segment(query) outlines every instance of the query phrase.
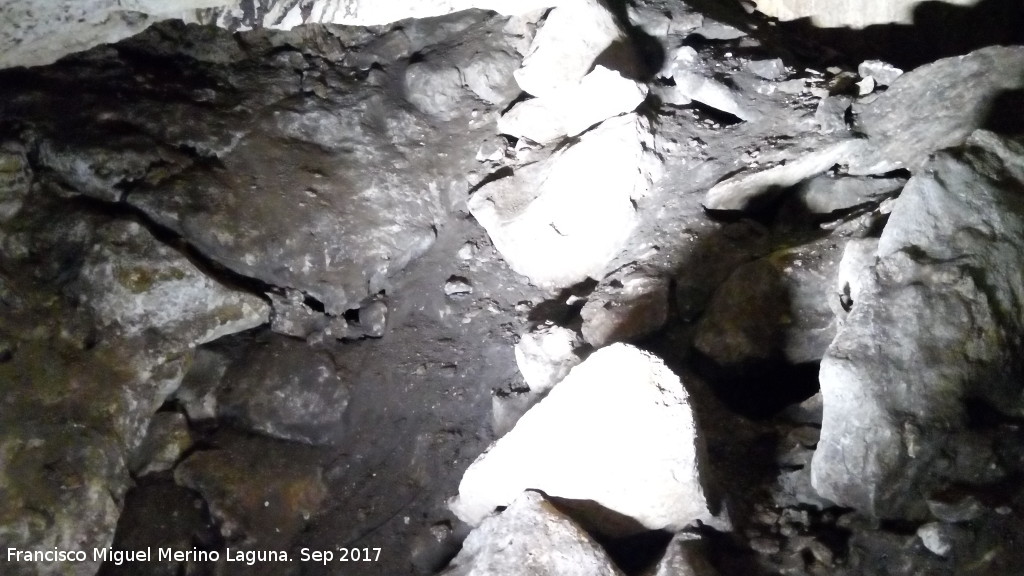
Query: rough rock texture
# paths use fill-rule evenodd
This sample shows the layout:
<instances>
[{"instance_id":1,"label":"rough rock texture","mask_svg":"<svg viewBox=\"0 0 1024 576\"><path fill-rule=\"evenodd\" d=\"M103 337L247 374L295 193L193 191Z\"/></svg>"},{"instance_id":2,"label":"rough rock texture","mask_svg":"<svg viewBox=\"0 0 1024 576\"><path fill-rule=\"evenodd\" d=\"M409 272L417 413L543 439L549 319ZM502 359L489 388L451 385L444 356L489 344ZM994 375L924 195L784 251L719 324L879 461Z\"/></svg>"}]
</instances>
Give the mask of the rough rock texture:
<instances>
[{"instance_id":1,"label":"rough rock texture","mask_svg":"<svg viewBox=\"0 0 1024 576\"><path fill-rule=\"evenodd\" d=\"M598 64L594 70L588 73L578 84L561 89L545 97L536 98L518 103L498 120L498 129L500 133L518 137L524 137L534 142L546 144L567 136L576 136L593 126L611 117L634 111L647 95L647 87Z\"/></svg>"},{"instance_id":2,"label":"rough rock texture","mask_svg":"<svg viewBox=\"0 0 1024 576\"><path fill-rule=\"evenodd\" d=\"M652 168L656 165L648 122L633 114L608 120L579 138L578 142L557 152L546 160L518 169L514 175L488 184L470 198L469 209L489 234L495 245L512 268L540 287L552 288L569 286L590 277L600 277L612 259L621 251L638 221L633 201L649 193L652 183Z\"/></svg>"},{"instance_id":3,"label":"rough rock texture","mask_svg":"<svg viewBox=\"0 0 1024 576\"><path fill-rule=\"evenodd\" d=\"M662 328L668 319L669 307L669 283L661 278L647 276L641 272L616 274L614 280L589 296L580 313L582 322L581 332L585 341L597 349L614 342L625 342L646 336Z\"/></svg>"},{"instance_id":4,"label":"rough rock texture","mask_svg":"<svg viewBox=\"0 0 1024 576\"><path fill-rule=\"evenodd\" d=\"M820 376L825 408L821 441L813 459L814 489L831 500L882 517L913 517L923 512L922 497L950 482L970 477L976 482L992 482L998 471L980 450L971 464L958 460L957 450L964 450L969 402L984 404L999 412L1016 415L1022 407L1018 383L1022 367L1015 353L1024 338L1024 285L1019 272L1024 251L1024 194L1024 153L1018 143L1004 141L989 132L977 132L965 148L939 153L928 165L929 171L912 178L897 202L877 247L877 262L860 278L850 315L822 363Z\"/></svg>"},{"instance_id":5,"label":"rough rock texture","mask_svg":"<svg viewBox=\"0 0 1024 576\"><path fill-rule=\"evenodd\" d=\"M283 439L315 444L338 442L342 439L343 421L349 397L347 383L342 381L331 358L326 353L312 351L304 342L278 337L274 337L252 343L242 356L227 368L217 394L218 415L241 428Z\"/></svg>"},{"instance_id":6,"label":"rough rock texture","mask_svg":"<svg viewBox=\"0 0 1024 576\"><path fill-rule=\"evenodd\" d=\"M176 482L201 494L224 537L246 548L260 549L259 544L276 541L288 541L302 530L310 516L318 510L326 494L321 468L314 454L301 447L257 438L246 438L233 435L223 435L217 439L217 449L195 452L176 468L174 476ZM288 453L287 461L281 457Z\"/></svg>"},{"instance_id":7,"label":"rough rock texture","mask_svg":"<svg viewBox=\"0 0 1024 576\"><path fill-rule=\"evenodd\" d=\"M652 576L716 576L718 573L708 560L704 544L699 535L686 532L680 532L673 537L666 550L665 554L653 572Z\"/></svg>"},{"instance_id":8,"label":"rough rock texture","mask_svg":"<svg viewBox=\"0 0 1024 576\"><path fill-rule=\"evenodd\" d=\"M162 20L178 17L186 21L217 25L231 30L257 28L289 29L302 24L382 25L410 18L424 18L477 8L515 15L555 5L557 0L510 1L506 0L450 0L426 2L415 0L381 3L368 0L316 0L309 2L294 0L273 0L255 5L244 1L232 2L221 0L62 0L58 2L39 0L13 0L0 7L0 17L5 23L0 29L0 68L49 64L66 55L129 37Z\"/></svg>"},{"instance_id":9,"label":"rough rock texture","mask_svg":"<svg viewBox=\"0 0 1024 576\"><path fill-rule=\"evenodd\" d=\"M1004 119L999 116L1013 113L1011 109L1003 110L996 106L999 96L1007 92L1024 89L1024 47L985 47L967 55L939 60L902 75L893 82L889 90L871 102L854 106L858 130L862 131L875 146L871 153L852 159L849 169L851 174L879 174L902 168L917 170L932 152L961 144L978 128L990 128Z\"/></svg>"},{"instance_id":10,"label":"rough rock texture","mask_svg":"<svg viewBox=\"0 0 1024 576\"><path fill-rule=\"evenodd\" d=\"M521 337L515 348L515 354L517 365L532 393L544 394L560 381L581 361L577 351L582 344L574 331L549 323L545 323Z\"/></svg>"},{"instance_id":11,"label":"rough rock texture","mask_svg":"<svg viewBox=\"0 0 1024 576\"><path fill-rule=\"evenodd\" d=\"M159 412L153 416L143 442L131 456L129 460L129 468L135 476L139 476L171 470L177 462L193 445L193 440L188 426L187 418L182 414L177 412Z\"/></svg>"},{"instance_id":12,"label":"rough rock texture","mask_svg":"<svg viewBox=\"0 0 1024 576\"><path fill-rule=\"evenodd\" d=\"M467 537L459 554L441 574L445 576L604 576L621 576L621 572L616 568L603 549L581 528L538 493L530 491L516 497L502 513L487 518Z\"/></svg>"},{"instance_id":13,"label":"rough rock texture","mask_svg":"<svg viewBox=\"0 0 1024 576\"><path fill-rule=\"evenodd\" d=\"M677 49L671 62L663 72L663 76L673 79L674 87L669 91L671 103L682 105L694 100L743 120L755 120L761 115L746 102L744 97L739 91L724 84L714 78L713 70L702 62L696 50L688 46Z\"/></svg>"},{"instance_id":14,"label":"rough rock texture","mask_svg":"<svg viewBox=\"0 0 1024 576\"><path fill-rule=\"evenodd\" d=\"M879 202L898 193L905 184L905 180L898 178L873 178L843 177L837 178L830 175L822 175L803 182L797 186L794 195L804 209L813 214L827 215Z\"/></svg>"},{"instance_id":15,"label":"rough rock texture","mask_svg":"<svg viewBox=\"0 0 1024 576\"><path fill-rule=\"evenodd\" d=\"M635 76L635 59L625 33L615 15L604 0L563 0L549 13L525 57L521 68L515 72L515 79L522 90L536 97L556 97L559 93L578 85L593 68L596 62L628 76Z\"/></svg>"},{"instance_id":16,"label":"rough rock texture","mask_svg":"<svg viewBox=\"0 0 1024 576\"><path fill-rule=\"evenodd\" d=\"M792 364L813 362L821 359L836 333L836 323L830 303L832 296L832 285L842 249L834 239L827 238L823 241L774 253L767 257L739 267L719 289L698 326L695 342L696 349L721 367L735 372L751 368L767 361L782 359Z\"/></svg>"},{"instance_id":17,"label":"rough rock texture","mask_svg":"<svg viewBox=\"0 0 1024 576\"><path fill-rule=\"evenodd\" d=\"M685 392L678 379L659 359L630 346L618 344L599 350L578 366L507 433L470 466L463 477L453 509L461 519L476 525L498 506L507 506L527 487L561 498L590 501L610 511L629 518L650 529L681 528L708 515L700 472L701 446Z\"/></svg>"}]
</instances>

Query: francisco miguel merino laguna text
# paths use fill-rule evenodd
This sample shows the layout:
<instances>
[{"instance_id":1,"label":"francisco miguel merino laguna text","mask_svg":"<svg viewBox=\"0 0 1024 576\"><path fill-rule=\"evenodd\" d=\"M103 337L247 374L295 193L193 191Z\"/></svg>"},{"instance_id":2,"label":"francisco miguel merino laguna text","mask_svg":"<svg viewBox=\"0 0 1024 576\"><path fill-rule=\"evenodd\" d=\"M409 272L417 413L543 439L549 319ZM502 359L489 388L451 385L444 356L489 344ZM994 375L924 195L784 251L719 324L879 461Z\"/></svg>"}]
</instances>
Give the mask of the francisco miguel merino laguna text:
<instances>
[{"instance_id":1,"label":"francisco miguel merino laguna text","mask_svg":"<svg viewBox=\"0 0 1024 576\"><path fill-rule=\"evenodd\" d=\"M6 548L6 558L7 562L72 562L108 562L118 565L128 562L169 561L176 562L218 562L221 558L221 552L199 550L194 548L190 550L176 550L169 548L157 548L155 556L151 548L135 550L118 550L111 548L93 548L91 556L85 551L77 550L22 550L15 548ZM235 550L228 548L224 553L224 559L229 562L243 562L249 565L253 565L259 562L289 562L291 559L287 551L247 550Z\"/></svg>"}]
</instances>

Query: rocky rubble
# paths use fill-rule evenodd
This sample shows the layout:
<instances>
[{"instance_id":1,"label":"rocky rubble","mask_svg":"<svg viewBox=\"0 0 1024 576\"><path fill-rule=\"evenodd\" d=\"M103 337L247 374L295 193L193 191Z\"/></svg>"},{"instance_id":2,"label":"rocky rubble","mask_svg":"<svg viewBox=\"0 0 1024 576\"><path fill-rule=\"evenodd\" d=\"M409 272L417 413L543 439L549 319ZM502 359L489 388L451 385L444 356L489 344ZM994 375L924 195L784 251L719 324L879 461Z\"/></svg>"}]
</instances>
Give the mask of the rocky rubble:
<instances>
[{"instance_id":1,"label":"rocky rubble","mask_svg":"<svg viewBox=\"0 0 1024 576\"><path fill-rule=\"evenodd\" d=\"M166 547L212 551L381 549L375 562L8 563L3 574L336 575L572 573L659 576L934 574L1020 575L1024 462L1021 381L1024 152L1020 131L1021 47L992 47L911 67L830 51L737 3L582 0L556 2L286 2L205 5L131 39L70 57L51 67L0 71L0 527L0 542L23 550ZM0 11L21 14L17 31L0 26L1 63L19 63L49 29L39 63L63 53L82 26L101 36L143 27L159 14L197 5L92 2L90 17L48 28L55 15L86 4L68 2L25 15L30 0L18 0Z\"/></svg>"}]
</instances>

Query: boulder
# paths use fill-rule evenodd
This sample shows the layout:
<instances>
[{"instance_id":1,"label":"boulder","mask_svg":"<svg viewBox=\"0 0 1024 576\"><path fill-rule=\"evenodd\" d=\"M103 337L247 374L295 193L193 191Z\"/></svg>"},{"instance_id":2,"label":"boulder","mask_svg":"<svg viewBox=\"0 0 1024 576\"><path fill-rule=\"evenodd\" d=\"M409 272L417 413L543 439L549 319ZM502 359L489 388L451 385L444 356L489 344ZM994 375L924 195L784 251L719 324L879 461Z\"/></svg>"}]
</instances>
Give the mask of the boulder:
<instances>
[{"instance_id":1,"label":"boulder","mask_svg":"<svg viewBox=\"0 0 1024 576\"><path fill-rule=\"evenodd\" d=\"M649 335L661 329L668 319L669 303L669 284L666 279L648 276L642 273L634 272L613 279L600 287L589 296L580 313L583 322L581 332L585 341L597 349L614 342L625 342Z\"/></svg>"},{"instance_id":2,"label":"boulder","mask_svg":"<svg viewBox=\"0 0 1024 576\"><path fill-rule=\"evenodd\" d=\"M524 137L536 143L547 144L567 136L576 136L608 118L633 111L647 97L647 87L599 64L577 84L557 91L548 96L531 99L517 104L498 120L498 129L500 133L518 137Z\"/></svg>"},{"instance_id":3,"label":"boulder","mask_svg":"<svg viewBox=\"0 0 1024 576\"><path fill-rule=\"evenodd\" d=\"M698 325L695 341L695 348L720 367L733 372L754 368L768 361L781 359L794 365L820 360L835 335L836 322L830 303L833 297L832 288L841 250L833 239L829 239L777 252L769 256L741 266L722 284Z\"/></svg>"},{"instance_id":4,"label":"boulder","mask_svg":"<svg viewBox=\"0 0 1024 576\"><path fill-rule=\"evenodd\" d=\"M520 69L513 74L521 89L535 97L556 96L560 92L575 86L594 68L595 63L603 64L630 77L636 77L636 60L626 34L615 15L604 0L562 0L550 12L536 35Z\"/></svg>"},{"instance_id":5,"label":"boulder","mask_svg":"<svg viewBox=\"0 0 1024 576\"><path fill-rule=\"evenodd\" d=\"M255 437L251 438L223 434L213 440L215 449L194 452L175 469L174 477L177 484L198 492L209 507L210 513L217 522L222 535L243 548L258 547L260 543L287 542L304 528L308 519L319 511L327 492L322 470L314 454L304 447Z\"/></svg>"},{"instance_id":6,"label":"boulder","mask_svg":"<svg viewBox=\"0 0 1024 576\"><path fill-rule=\"evenodd\" d=\"M998 481L998 467L968 431L968 402L989 406L998 413L1019 414L1022 407L1018 383L1024 368L1016 352L1024 341L1024 282L1020 274L1024 244L1024 147L985 131L971 136L966 147L938 153L905 187L879 240L874 262L851 285L852 309L821 364L820 378L824 408L821 440L813 458L812 477L816 492L832 501L883 518L921 518L927 514L923 497L959 480L980 483Z\"/></svg>"},{"instance_id":7,"label":"boulder","mask_svg":"<svg viewBox=\"0 0 1024 576\"><path fill-rule=\"evenodd\" d=\"M576 350L583 344L574 331L547 322L521 336L515 347L515 356L518 367L532 394L541 395L548 391L568 374L572 368L582 362Z\"/></svg>"},{"instance_id":8,"label":"boulder","mask_svg":"<svg viewBox=\"0 0 1024 576\"><path fill-rule=\"evenodd\" d=\"M667 93L672 104L683 105L696 101L746 121L759 119L762 115L744 102L745 98L739 91L715 79L713 70L704 63L694 48L684 45L675 52L673 60L661 74L674 81L674 85Z\"/></svg>"},{"instance_id":9,"label":"boulder","mask_svg":"<svg viewBox=\"0 0 1024 576\"><path fill-rule=\"evenodd\" d=\"M622 575L602 548L581 528L538 493L530 491L521 494L513 500L503 512L485 519L466 539L461 550L441 576L618 576Z\"/></svg>"},{"instance_id":10,"label":"boulder","mask_svg":"<svg viewBox=\"0 0 1024 576\"><path fill-rule=\"evenodd\" d=\"M5 223L16 215L23 205L24 199L28 195L32 180L32 171L27 157L25 147L18 143L11 142L0 144L0 224Z\"/></svg>"},{"instance_id":11,"label":"boulder","mask_svg":"<svg viewBox=\"0 0 1024 576\"><path fill-rule=\"evenodd\" d=\"M889 86L905 73L904 71L888 63L877 60L868 60L861 63L858 67L858 75L865 79L871 77L878 86Z\"/></svg>"},{"instance_id":12,"label":"boulder","mask_svg":"<svg viewBox=\"0 0 1024 576\"><path fill-rule=\"evenodd\" d=\"M469 198L469 210L487 231L499 252L515 271L529 278L532 283L543 288L556 288L570 286L591 277L601 277L612 259L619 254L639 221L633 201L648 194L651 188L656 159L652 153L653 139L647 121L634 114L609 119L581 137L578 142L557 152L546 160L518 169L513 176L491 182Z\"/></svg>"},{"instance_id":13,"label":"boulder","mask_svg":"<svg viewBox=\"0 0 1024 576\"><path fill-rule=\"evenodd\" d=\"M891 0L880 3L869 0L839 0L823 3L819 0L760 0L757 4L757 9L765 14L785 21L810 18L816 26L824 28L864 28L872 25L891 24L913 24L915 11L921 0ZM944 0L945 3L970 6L978 3L979 0Z\"/></svg>"},{"instance_id":14,"label":"boulder","mask_svg":"<svg viewBox=\"0 0 1024 576\"><path fill-rule=\"evenodd\" d=\"M837 177L830 175L821 175L799 184L794 192L794 196L804 210L812 214L825 216L874 203L878 203L887 198L896 195L907 182L901 178Z\"/></svg>"},{"instance_id":15,"label":"boulder","mask_svg":"<svg viewBox=\"0 0 1024 576\"><path fill-rule=\"evenodd\" d=\"M328 444L340 441L349 395L347 384L343 382L328 354L314 350L302 341L278 337L271 337L253 342L238 359L226 369L218 392L218 415L242 428L277 438L313 444Z\"/></svg>"},{"instance_id":16,"label":"boulder","mask_svg":"<svg viewBox=\"0 0 1024 576\"><path fill-rule=\"evenodd\" d=\"M942 59L904 74L894 81L886 92L870 102L855 104L856 129L866 135L873 144L872 153L850 159L849 172L855 175L881 174L898 169L919 170L932 152L962 144L975 130L988 127L991 118L997 98L1004 92L1024 89L1024 47L995 47L981 49L963 56Z\"/></svg>"},{"instance_id":17,"label":"boulder","mask_svg":"<svg viewBox=\"0 0 1024 576\"><path fill-rule=\"evenodd\" d=\"M709 515L701 475L702 448L687 395L678 378L660 360L629 345L616 344L595 352L560 382L503 437L498 440L466 470L451 508L462 520L477 526L497 507L510 505L526 488L541 490L549 496L590 504L616 517L623 517L647 529L680 529Z\"/></svg>"},{"instance_id":18,"label":"boulder","mask_svg":"<svg viewBox=\"0 0 1024 576\"><path fill-rule=\"evenodd\" d=\"M131 472L136 476L143 476L172 469L177 462L192 446L193 442L187 418L179 412L158 412L151 420L145 437L138 449L130 456L128 465Z\"/></svg>"}]
</instances>

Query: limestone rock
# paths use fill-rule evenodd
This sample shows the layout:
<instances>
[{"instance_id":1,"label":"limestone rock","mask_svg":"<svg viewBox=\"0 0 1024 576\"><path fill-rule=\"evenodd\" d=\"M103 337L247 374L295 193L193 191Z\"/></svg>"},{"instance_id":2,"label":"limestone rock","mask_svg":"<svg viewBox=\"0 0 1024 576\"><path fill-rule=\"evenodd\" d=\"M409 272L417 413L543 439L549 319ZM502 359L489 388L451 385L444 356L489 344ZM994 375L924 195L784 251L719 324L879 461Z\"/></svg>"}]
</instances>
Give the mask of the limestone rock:
<instances>
[{"instance_id":1,"label":"limestone rock","mask_svg":"<svg viewBox=\"0 0 1024 576\"><path fill-rule=\"evenodd\" d=\"M770 360L783 359L788 363L797 364L816 361L821 358L835 335L836 323L830 304L833 281L841 254L832 239L778 252L770 256L739 267L719 289L698 326L695 342L696 349L723 368L730 370L748 369Z\"/></svg>"},{"instance_id":2,"label":"limestone rock","mask_svg":"<svg viewBox=\"0 0 1024 576\"><path fill-rule=\"evenodd\" d=\"M559 0L402 0L383 3L370 0L316 0L309 2L294 0L272 0L261 3L258 10L241 0L66 0L55 2L43 0L13 0L0 7L0 40L0 68L47 65L66 55L129 37L162 20L179 18L187 22L215 25L232 30L259 28L290 29L303 24L339 24L357 26L381 25L411 18L426 18L476 8L512 15L520 15L557 4Z\"/></svg>"},{"instance_id":3,"label":"limestone rock","mask_svg":"<svg viewBox=\"0 0 1024 576\"><path fill-rule=\"evenodd\" d=\"M487 231L499 252L514 270L526 276L536 285L547 288L570 286L589 277L600 277L608 264L620 251L639 221L632 201L648 194L657 162L651 152L652 138L647 122L633 114L608 120L581 137L578 143L558 152L546 160L520 169L512 176L488 184L469 199L469 210Z\"/></svg>"},{"instance_id":4,"label":"limestone rock","mask_svg":"<svg viewBox=\"0 0 1024 576\"><path fill-rule=\"evenodd\" d=\"M549 323L545 323L521 337L515 348L515 356L518 367L532 394L540 395L545 393L566 376L572 368L582 362L576 351L582 344L574 331Z\"/></svg>"},{"instance_id":5,"label":"limestone rock","mask_svg":"<svg viewBox=\"0 0 1024 576\"><path fill-rule=\"evenodd\" d=\"M668 546L664 555L653 572L652 576L715 576L719 573L711 564L708 559L704 544L700 536L696 534L687 532L680 532L673 537Z\"/></svg>"},{"instance_id":6,"label":"limestone rock","mask_svg":"<svg viewBox=\"0 0 1024 576\"><path fill-rule=\"evenodd\" d=\"M736 90L715 79L711 71L705 66L697 52L692 47L684 46L677 50L671 63L663 74L673 80L675 85L669 90L671 103L683 105L695 100L716 109L733 115L742 120L756 120L760 118L760 113L743 103L744 97Z\"/></svg>"},{"instance_id":7,"label":"limestone rock","mask_svg":"<svg viewBox=\"0 0 1024 576\"><path fill-rule=\"evenodd\" d=\"M586 532L537 493L532 491L523 493L514 499L503 512L485 519L466 539L460 552L441 576L621 576L621 572L616 568L605 552Z\"/></svg>"},{"instance_id":8,"label":"limestone rock","mask_svg":"<svg viewBox=\"0 0 1024 576\"><path fill-rule=\"evenodd\" d=\"M876 60L869 60L861 63L858 67L858 74L863 78L872 78L880 86L891 86L899 77L903 75L904 71L892 65L882 61Z\"/></svg>"},{"instance_id":9,"label":"limestone rock","mask_svg":"<svg viewBox=\"0 0 1024 576\"><path fill-rule=\"evenodd\" d=\"M591 294L580 313L583 321L581 332L587 343L598 349L612 342L624 342L652 334L663 327L668 318L669 286L665 279L647 276L640 273L631 273L615 279L599 288Z\"/></svg>"},{"instance_id":10,"label":"limestone rock","mask_svg":"<svg viewBox=\"0 0 1024 576\"><path fill-rule=\"evenodd\" d=\"M516 105L499 119L498 126L499 132L517 137L524 137L541 144L549 143L566 136L575 136L608 118L633 111L647 96L647 87L601 65L597 65L594 70L587 74L577 85L561 89L547 96L524 101Z\"/></svg>"},{"instance_id":11,"label":"limestone rock","mask_svg":"<svg viewBox=\"0 0 1024 576\"><path fill-rule=\"evenodd\" d=\"M575 86L594 68L595 63L603 63L610 68L629 75L635 65L627 37L612 11L603 0L562 0L549 14L537 33L520 69L513 74L522 90L536 97L555 96L560 92ZM597 61L609 48L623 53L619 57L625 64Z\"/></svg>"},{"instance_id":12,"label":"limestone rock","mask_svg":"<svg viewBox=\"0 0 1024 576\"><path fill-rule=\"evenodd\" d=\"M278 438L313 444L333 443L340 440L349 394L346 383L342 381L331 359L326 353L314 351L303 342L285 338L271 337L253 343L238 360L226 369L218 394L218 414L243 428Z\"/></svg>"},{"instance_id":13,"label":"limestone rock","mask_svg":"<svg viewBox=\"0 0 1024 576\"><path fill-rule=\"evenodd\" d=\"M110 223L99 230L100 240L87 253L73 289L83 305L92 311L102 329L123 339L140 337L147 333L157 333L181 348L209 342L222 336L250 329L268 322L269 306L258 297L231 289L212 279L177 251L158 241L145 229L133 222L120 221Z\"/></svg>"},{"instance_id":14,"label":"limestone rock","mask_svg":"<svg viewBox=\"0 0 1024 576\"><path fill-rule=\"evenodd\" d=\"M879 174L902 168L917 171L934 151L962 144L977 129L986 127L992 111L992 105L1001 92L1024 89L1024 77L1019 73L1024 66L1024 47L986 47L964 56L943 59L918 68L899 77L886 92L871 102L854 106L858 127L875 145L873 153L851 160L849 170L851 174Z\"/></svg>"},{"instance_id":15,"label":"limestone rock","mask_svg":"<svg viewBox=\"0 0 1024 576\"><path fill-rule=\"evenodd\" d=\"M836 141L823 143L817 148L786 162L761 170L744 173L731 177L716 184L709 190L705 198L704 205L707 209L737 211L748 210L771 191L791 187L805 180L823 173L832 167L862 153L869 146L860 140L844 139Z\"/></svg>"},{"instance_id":16,"label":"limestone rock","mask_svg":"<svg viewBox=\"0 0 1024 576\"><path fill-rule=\"evenodd\" d=\"M797 186L794 196L809 213L827 215L872 203L876 203L896 194L906 183L905 179L897 178L837 177L822 175L804 182Z\"/></svg>"},{"instance_id":17,"label":"limestone rock","mask_svg":"<svg viewBox=\"0 0 1024 576\"><path fill-rule=\"evenodd\" d=\"M213 420L217 415L217 390L226 371L231 361L227 355L218 350L204 346L197 349L192 362L179 387L174 394L174 398L182 407L190 420L200 422Z\"/></svg>"},{"instance_id":18,"label":"limestone rock","mask_svg":"<svg viewBox=\"0 0 1024 576\"><path fill-rule=\"evenodd\" d=\"M813 460L813 487L827 499L881 517L919 517L925 514L922 497L964 476L990 477L992 463L982 450L971 449L980 457L954 465L944 460L968 439L966 398L1010 414L1020 410L1019 380L1023 366L1012 354L1024 340L1024 319L1020 312L1024 298L1024 282L1019 273L1024 245L1024 148L986 132L978 132L964 148L939 153L904 189L878 242L877 261L858 278L850 313L822 363L820 379L825 406L821 440Z\"/></svg>"},{"instance_id":19,"label":"limestone rock","mask_svg":"<svg viewBox=\"0 0 1024 576\"><path fill-rule=\"evenodd\" d=\"M891 0L880 3L869 0L840 0L825 2L818 0L758 0L757 9L766 14L784 20L811 18L816 26L827 28L849 27L854 28L863 28L871 25L896 23L911 24L914 20L914 10L922 0ZM979 0L945 0L945 3L970 6L976 4Z\"/></svg>"},{"instance_id":20,"label":"limestone rock","mask_svg":"<svg viewBox=\"0 0 1024 576\"><path fill-rule=\"evenodd\" d=\"M617 344L599 350L570 372L550 393L519 420L514 429L497 441L467 469L452 508L460 518L476 526L497 507L510 505L527 487L539 490L550 496L593 503L617 515L627 517L649 529L679 529L708 515L698 462L704 456L686 393L678 379L659 359L627 345Z\"/></svg>"},{"instance_id":21,"label":"limestone rock","mask_svg":"<svg viewBox=\"0 0 1024 576\"><path fill-rule=\"evenodd\" d=\"M171 469L190 447L193 443L187 420L183 414L176 412L158 412L151 420L145 437L140 446L131 456L129 460L129 469L137 476L166 471Z\"/></svg>"},{"instance_id":22,"label":"limestone rock","mask_svg":"<svg viewBox=\"0 0 1024 576\"><path fill-rule=\"evenodd\" d=\"M4 486L4 497L0 502L0 539L5 546L25 550L89 550L109 546L114 534L122 500L129 483L120 449L116 441L80 427L72 426L30 424L24 427L6 422L0 435L0 486ZM4 573L14 576L93 576L100 566L89 553L87 561L79 563L55 562L4 562Z\"/></svg>"},{"instance_id":23,"label":"limestone rock","mask_svg":"<svg viewBox=\"0 0 1024 576\"><path fill-rule=\"evenodd\" d=\"M746 69L758 76L767 80L779 80L786 76L787 70L783 61L778 58L766 60L754 60L748 61L745 65Z\"/></svg>"},{"instance_id":24,"label":"limestone rock","mask_svg":"<svg viewBox=\"0 0 1024 576\"><path fill-rule=\"evenodd\" d=\"M853 101L852 97L841 95L827 96L819 101L818 105L815 111L814 117L819 126L819 132L823 134L840 133L848 132L849 128L847 121L847 116Z\"/></svg>"},{"instance_id":25,"label":"limestone rock","mask_svg":"<svg viewBox=\"0 0 1024 576\"><path fill-rule=\"evenodd\" d=\"M218 449L195 452L175 469L175 481L180 485L198 492L209 506L211 515L217 520L222 535L244 546L257 546L261 543L288 541L304 527L307 519L319 510L326 494L322 471L313 455L301 446L253 438L223 436L217 439Z\"/></svg>"}]
</instances>

